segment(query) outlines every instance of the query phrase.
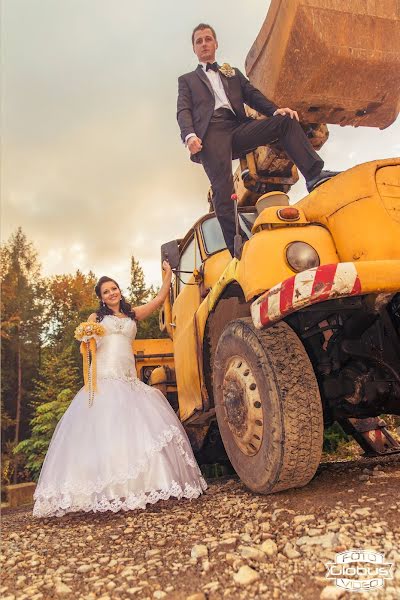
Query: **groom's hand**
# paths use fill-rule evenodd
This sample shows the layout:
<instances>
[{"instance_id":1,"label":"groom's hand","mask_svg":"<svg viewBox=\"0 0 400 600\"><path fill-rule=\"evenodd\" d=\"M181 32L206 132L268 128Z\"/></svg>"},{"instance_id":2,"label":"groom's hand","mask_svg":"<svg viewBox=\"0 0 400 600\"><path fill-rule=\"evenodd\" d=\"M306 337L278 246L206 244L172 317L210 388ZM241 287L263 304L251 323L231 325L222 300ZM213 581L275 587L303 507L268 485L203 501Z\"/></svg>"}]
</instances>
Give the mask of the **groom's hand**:
<instances>
[{"instance_id":1,"label":"groom's hand","mask_svg":"<svg viewBox=\"0 0 400 600\"><path fill-rule=\"evenodd\" d=\"M191 154L195 154L201 151L202 149L202 140L196 136L194 136L188 139L187 145Z\"/></svg>"},{"instance_id":2,"label":"groom's hand","mask_svg":"<svg viewBox=\"0 0 400 600\"><path fill-rule=\"evenodd\" d=\"M287 107L285 108L280 108L275 111L273 115L273 116L278 115L283 115L281 116L288 115L292 118L291 119L295 118L298 122L299 120L299 119L297 111L295 111Z\"/></svg>"}]
</instances>

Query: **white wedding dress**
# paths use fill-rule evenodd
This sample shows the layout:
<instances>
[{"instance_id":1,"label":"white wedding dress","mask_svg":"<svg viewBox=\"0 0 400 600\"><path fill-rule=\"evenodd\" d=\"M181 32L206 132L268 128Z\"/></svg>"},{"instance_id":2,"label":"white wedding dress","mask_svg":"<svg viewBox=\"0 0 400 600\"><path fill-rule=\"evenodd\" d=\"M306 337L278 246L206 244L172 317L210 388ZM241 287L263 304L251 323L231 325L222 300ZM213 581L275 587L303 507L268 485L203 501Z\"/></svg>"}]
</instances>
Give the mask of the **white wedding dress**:
<instances>
[{"instance_id":1,"label":"white wedding dress","mask_svg":"<svg viewBox=\"0 0 400 600\"><path fill-rule=\"evenodd\" d=\"M89 393L83 387L77 394L55 429L40 475L34 495L33 516L38 517L61 516L68 512L83 511L117 511L145 508L146 504L173 497L197 498L207 486L194 457L188 438L173 409L160 391L145 384L137 378L131 342L136 334L136 322L130 319L107 316L101 321L107 333L99 340L97 350L97 385L93 405L89 407Z\"/></svg>"}]
</instances>

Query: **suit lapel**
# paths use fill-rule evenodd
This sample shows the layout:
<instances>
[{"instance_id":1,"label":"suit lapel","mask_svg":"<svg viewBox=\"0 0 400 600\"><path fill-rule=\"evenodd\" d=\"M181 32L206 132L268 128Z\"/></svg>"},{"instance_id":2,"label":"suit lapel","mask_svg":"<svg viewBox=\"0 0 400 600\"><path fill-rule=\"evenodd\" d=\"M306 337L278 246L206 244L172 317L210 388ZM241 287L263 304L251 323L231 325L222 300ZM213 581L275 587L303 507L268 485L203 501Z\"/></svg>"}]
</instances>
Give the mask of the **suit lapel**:
<instances>
[{"instance_id":1,"label":"suit lapel","mask_svg":"<svg viewBox=\"0 0 400 600\"><path fill-rule=\"evenodd\" d=\"M198 66L195 71L195 72L201 80L208 88L213 97L214 96L214 92L213 92L211 84L201 65L198 65Z\"/></svg>"}]
</instances>

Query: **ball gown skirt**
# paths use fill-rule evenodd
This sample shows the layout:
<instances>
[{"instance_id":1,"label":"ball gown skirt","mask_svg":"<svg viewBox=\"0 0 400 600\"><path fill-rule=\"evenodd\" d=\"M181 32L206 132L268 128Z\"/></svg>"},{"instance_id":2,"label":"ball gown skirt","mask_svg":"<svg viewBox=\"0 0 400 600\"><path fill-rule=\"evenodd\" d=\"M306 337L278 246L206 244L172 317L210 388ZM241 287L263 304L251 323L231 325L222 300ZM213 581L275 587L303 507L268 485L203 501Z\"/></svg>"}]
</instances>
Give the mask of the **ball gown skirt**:
<instances>
[{"instance_id":1,"label":"ball gown skirt","mask_svg":"<svg viewBox=\"0 0 400 600\"><path fill-rule=\"evenodd\" d=\"M89 392L83 388L76 395L55 429L40 475L34 495L33 516L38 517L61 516L68 512L85 511L99 512L141 509L162 499L177 498L197 498L207 487L195 459L186 433L169 403L160 391L145 384L137 379L131 343L136 332L136 324L133 320L107 316L102 320L107 334L98 342L97 359L97 389L92 406L89 406Z\"/></svg>"}]
</instances>

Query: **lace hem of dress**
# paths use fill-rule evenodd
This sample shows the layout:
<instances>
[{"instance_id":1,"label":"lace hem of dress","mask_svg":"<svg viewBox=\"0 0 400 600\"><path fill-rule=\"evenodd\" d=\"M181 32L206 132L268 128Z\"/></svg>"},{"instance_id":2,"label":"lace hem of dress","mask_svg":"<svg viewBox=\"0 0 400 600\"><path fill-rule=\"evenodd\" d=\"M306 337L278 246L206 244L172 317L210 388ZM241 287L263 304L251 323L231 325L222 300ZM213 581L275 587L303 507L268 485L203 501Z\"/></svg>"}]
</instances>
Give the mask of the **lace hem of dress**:
<instances>
[{"instance_id":1,"label":"lace hem of dress","mask_svg":"<svg viewBox=\"0 0 400 600\"><path fill-rule=\"evenodd\" d=\"M110 479L106 481L99 478L95 481L76 482L74 481L64 481L58 484L44 485L39 482L33 496L34 500L61 496L65 494L81 494L86 496L96 493L101 493L107 486L118 484L123 484L130 480L137 478L139 474L146 470L150 460L153 455L162 451L165 446L172 442L175 442L181 455L183 456L186 463L193 468L200 474L200 470L193 456L183 447L188 444L177 426L173 425L155 439L151 447L147 450L145 458L133 466L129 472L118 472Z\"/></svg>"},{"instance_id":2,"label":"lace hem of dress","mask_svg":"<svg viewBox=\"0 0 400 600\"><path fill-rule=\"evenodd\" d=\"M153 504L161 500L167 500L172 497L193 499L198 497L207 487L205 480L200 476L197 484L192 484L186 483L183 489L177 481L172 481L170 488L160 490L142 491L138 493L130 493L124 498L119 498L107 499L105 495L93 499L89 498L83 502L82 499L76 500L70 495L47 498L41 495L37 500L34 507L33 512L33 517L49 517L53 516L60 517L69 512L102 512L111 511L115 513L122 510L145 509L147 504Z\"/></svg>"}]
</instances>

